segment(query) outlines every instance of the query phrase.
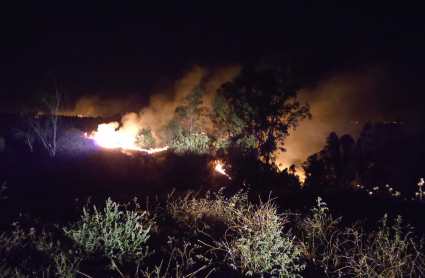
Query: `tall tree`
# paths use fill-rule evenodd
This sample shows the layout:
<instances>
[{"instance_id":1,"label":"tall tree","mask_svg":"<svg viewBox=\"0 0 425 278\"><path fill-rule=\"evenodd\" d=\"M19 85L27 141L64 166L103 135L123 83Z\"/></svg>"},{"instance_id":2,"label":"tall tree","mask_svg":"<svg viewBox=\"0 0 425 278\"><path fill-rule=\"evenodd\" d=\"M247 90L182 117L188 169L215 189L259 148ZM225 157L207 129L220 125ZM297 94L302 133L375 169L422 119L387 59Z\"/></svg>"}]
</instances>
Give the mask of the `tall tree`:
<instances>
[{"instance_id":1,"label":"tall tree","mask_svg":"<svg viewBox=\"0 0 425 278\"><path fill-rule=\"evenodd\" d=\"M199 86L195 86L191 92L191 93L181 100L181 105L176 108L173 119L164 127L165 131L165 143L169 146L176 149L177 152L183 152L187 151L201 153L208 151L210 146L210 140L208 137L204 128L205 123L204 123L203 118L207 112L207 108L202 106L203 104L202 99L204 95L203 91Z\"/></svg>"},{"instance_id":2,"label":"tall tree","mask_svg":"<svg viewBox=\"0 0 425 278\"><path fill-rule=\"evenodd\" d=\"M179 121L188 126L187 131L192 134L195 132L199 132L201 128L201 123L199 122L202 116L207 112L206 108L202 106L203 102L202 99L204 95L204 91L198 86L195 86L192 90L190 94L183 98L180 105L175 110L175 118Z\"/></svg>"},{"instance_id":3,"label":"tall tree","mask_svg":"<svg viewBox=\"0 0 425 278\"><path fill-rule=\"evenodd\" d=\"M268 164L274 162L278 151L285 151L284 144L290 130L296 128L303 119L311 117L310 110L308 104L301 105L296 99L299 86L298 82L290 69L273 66L265 66L255 69L245 69L234 81L223 84L217 93L216 97L212 103L213 108L210 116L215 128L218 139L231 140L242 146L257 149L261 158Z\"/></svg>"}]
</instances>

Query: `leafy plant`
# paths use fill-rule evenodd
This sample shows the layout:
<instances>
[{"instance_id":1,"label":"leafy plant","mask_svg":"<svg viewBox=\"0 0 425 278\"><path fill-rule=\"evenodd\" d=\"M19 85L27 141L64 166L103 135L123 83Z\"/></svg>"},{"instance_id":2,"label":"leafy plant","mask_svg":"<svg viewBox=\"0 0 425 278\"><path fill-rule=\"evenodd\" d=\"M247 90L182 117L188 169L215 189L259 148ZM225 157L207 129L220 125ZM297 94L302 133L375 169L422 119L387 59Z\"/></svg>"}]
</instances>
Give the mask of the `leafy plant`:
<instances>
[{"instance_id":1,"label":"leafy plant","mask_svg":"<svg viewBox=\"0 0 425 278\"><path fill-rule=\"evenodd\" d=\"M166 207L167 213L177 222L179 226L187 230L208 233L215 231L216 226L220 224L230 225L238 216L237 211L243 211L247 204L247 193L240 191L229 198L226 198L223 193L224 188L222 188L212 196L209 191L204 198L198 198L190 192L183 198L179 198L175 200L168 200Z\"/></svg>"},{"instance_id":2,"label":"leafy plant","mask_svg":"<svg viewBox=\"0 0 425 278\"><path fill-rule=\"evenodd\" d=\"M422 277L425 273L425 258L420 249L420 245L414 241L411 229L408 225L403 227L401 215L395 220L395 224L390 228L387 224L387 216L386 214L380 222L380 226L378 230L370 233L366 233L360 228L348 228L339 235L338 240L335 244L335 254L333 257L333 263L335 266L335 272L339 274L350 274L359 277L374 277L378 278L391 277Z\"/></svg>"},{"instance_id":3,"label":"leafy plant","mask_svg":"<svg viewBox=\"0 0 425 278\"><path fill-rule=\"evenodd\" d=\"M167 243L170 250L168 262L165 267L162 260L159 266L155 266L153 270L149 271L149 269L141 270L142 274L147 278L165 278L170 277L183 278L187 278L196 277L195 275L204 270L208 268L209 264L203 264L197 269L193 269L199 260L196 260L197 255L198 251L203 248L198 244L193 244L185 239L180 240L170 236ZM215 270L213 269L204 277L207 277Z\"/></svg>"},{"instance_id":4,"label":"leafy plant","mask_svg":"<svg viewBox=\"0 0 425 278\"><path fill-rule=\"evenodd\" d=\"M338 277L347 275L355 277L372 277L376 278L393 277L422 277L425 272L425 258L421 251L422 242L418 243L415 239L409 225L403 226L401 217L399 216L392 227L387 226L387 214L381 220L378 230L366 233L359 222L345 229L339 227L341 218L333 219L325 203L318 197L316 206L311 210L311 214L299 218L297 222L304 244L303 257L312 261L322 267L329 277L334 275Z\"/></svg>"},{"instance_id":5,"label":"leafy plant","mask_svg":"<svg viewBox=\"0 0 425 278\"><path fill-rule=\"evenodd\" d=\"M291 231L285 232L283 230L288 222L285 216L278 214L276 206L269 200L268 202L255 206L249 203L246 209L237 211L238 217L234 218L228 230L225 235L225 239L220 242L216 242L217 249L225 252L225 262L235 269L241 270L247 277L256 274L262 277L266 274L272 275L274 277L301 277L298 273L306 266L299 261L302 250L297 242L295 236L291 235Z\"/></svg>"},{"instance_id":6,"label":"leafy plant","mask_svg":"<svg viewBox=\"0 0 425 278\"><path fill-rule=\"evenodd\" d=\"M301 237L304 247L303 256L308 259L312 260L315 264L317 262L321 263L326 259L328 254L330 254L332 248L331 243L332 238L338 230L337 227L341 220L341 218L334 219L330 213L326 203L319 197L317 199L317 205L311 209L311 213L302 217L297 219L297 226L301 233Z\"/></svg>"},{"instance_id":7,"label":"leafy plant","mask_svg":"<svg viewBox=\"0 0 425 278\"><path fill-rule=\"evenodd\" d=\"M136 139L135 144L141 148L148 149L155 148L155 141L153 137L152 132L150 128L143 128L139 130L136 136Z\"/></svg>"},{"instance_id":8,"label":"leafy plant","mask_svg":"<svg viewBox=\"0 0 425 278\"><path fill-rule=\"evenodd\" d=\"M125 262L140 262L149 255L148 248L146 243L149 238L149 232L151 227L146 220L146 211L141 212L137 211L120 210L121 205L114 202L109 198L106 202L106 206L103 212L99 210L93 205L94 213L89 213L85 208L84 210L81 221L77 222L68 229L64 228L65 233L74 241L76 245L83 249L84 254L88 258L93 258L98 256L110 259L112 262L116 260L121 263Z\"/></svg>"},{"instance_id":9,"label":"leafy plant","mask_svg":"<svg viewBox=\"0 0 425 278\"><path fill-rule=\"evenodd\" d=\"M163 127L164 133L164 143L175 150L178 153L192 152L201 154L208 152L211 146L211 140L205 132L205 127L206 123L205 118L207 112L207 108L203 106L203 102L202 100L204 93L202 89L198 86L196 86L192 89L191 93L181 100L181 105L176 108L174 112L174 116L167 125Z\"/></svg>"}]
</instances>

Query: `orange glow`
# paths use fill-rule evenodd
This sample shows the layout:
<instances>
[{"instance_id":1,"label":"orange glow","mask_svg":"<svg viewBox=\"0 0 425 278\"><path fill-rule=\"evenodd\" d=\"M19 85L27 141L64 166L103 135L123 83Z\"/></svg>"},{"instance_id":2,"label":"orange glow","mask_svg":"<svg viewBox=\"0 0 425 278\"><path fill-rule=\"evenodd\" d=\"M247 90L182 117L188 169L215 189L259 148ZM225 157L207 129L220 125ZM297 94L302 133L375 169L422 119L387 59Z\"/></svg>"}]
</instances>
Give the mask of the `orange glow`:
<instances>
[{"instance_id":1,"label":"orange glow","mask_svg":"<svg viewBox=\"0 0 425 278\"><path fill-rule=\"evenodd\" d=\"M215 170L220 173L226 176L230 179L231 179L227 173L225 171L223 167L223 166L220 161L216 160L218 161L215 161L216 165L215 166Z\"/></svg>"},{"instance_id":2,"label":"orange glow","mask_svg":"<svg viewBox=\"0 0 425 278\"><path fill-rule=\"evenodd\" d=\"M166 146L161 148L143 149L135 145L135 138L139 127L135 128L135 126L127 124L122 127L118 129L120 123L116 122L110 122L110 123L99 124L97 131L93 131L90 136L86 133L82 134L85 138L93 140L100 146L104 148L111 149L121 149L122 152L129 155L132 155L131 151L136 151L145 152L151 154L165 151L170 147ZM214 170L226 176L231 179L225 171L221 162L218 160L214 162Z\"/></svg>"},{"instance_id":3,"label":"orange glow","mask_svg":"<svg viewBox=\"0 0 425 278\"><path fill-rule=\"evenodd\" d=\"M92 134L88 138L86 133L84 134L86 138L95 140L97 144L104 148L111 149L115 149L132 150L145 152L150 154L164 151L168 149L168 146L162 148L144 149L140 148L135 145L135 136L138 129L130 128L121 128L117 130L119 126L119 122L112 122L108 123L100 124L97 131L93 131Z\"/></svg>"},{"instance_id":4,"label":"orange glow","mask_svg":"<svg viewBox=\"0 0 425 278\"><path fill-rule=\"evenodd\" d=\"M304 184L306 178L303 172L303 169L296 167L295 168L296 172L295 175L297 175L302 185ZM289 170L290 166L285 166L281 164L282 165L278 165L280 166L278 167L280 171L282 171L286 169L287 168L289 172Z\"/></svg>"}]
</instances>

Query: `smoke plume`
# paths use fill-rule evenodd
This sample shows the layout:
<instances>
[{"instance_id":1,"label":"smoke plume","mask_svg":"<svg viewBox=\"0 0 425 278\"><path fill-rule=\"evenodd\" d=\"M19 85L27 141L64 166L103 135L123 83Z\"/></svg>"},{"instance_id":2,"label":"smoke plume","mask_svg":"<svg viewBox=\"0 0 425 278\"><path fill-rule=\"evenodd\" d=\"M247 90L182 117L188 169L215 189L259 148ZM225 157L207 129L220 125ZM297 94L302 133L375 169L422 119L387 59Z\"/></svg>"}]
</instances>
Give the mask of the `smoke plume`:
<instances>
[{"instance_id":1,"label":"smoke plume","mask_svg":"<svg viewBox=\"0 0 425 278\"><path fill-rule=\"evenodd\" d=\"M314 88L302 89L298 94L298 100L302 103L307 102L311 108L312 120L304 120L296 130L291 132L285 144L287 151L279 156L277 162L281 163L284 168L294 164L299 169L301 163L311 155L323 149L328 135L332 132L336 132L338 136L349 134L356 140L366 122L392 122L396 119L403 122L405 131L413 130L412 126L417 127L419 117L413 111L419 111L421 106L413 107L406 102L413 103L411 98L416 92L399 91L404 87L397 79L396 73L386 68L377 66L360 73L337 74L319 83Z\"/></svg>"}]
</instances>

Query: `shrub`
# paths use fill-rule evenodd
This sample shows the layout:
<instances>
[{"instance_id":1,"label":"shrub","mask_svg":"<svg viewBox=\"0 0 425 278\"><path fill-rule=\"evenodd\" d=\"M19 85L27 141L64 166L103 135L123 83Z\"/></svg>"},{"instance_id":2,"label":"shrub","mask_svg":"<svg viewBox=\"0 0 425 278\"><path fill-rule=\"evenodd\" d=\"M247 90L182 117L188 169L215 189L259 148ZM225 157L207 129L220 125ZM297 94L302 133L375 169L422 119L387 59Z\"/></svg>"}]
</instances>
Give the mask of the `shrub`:
<instances>
[{"instance_id":1,"label":"shrub","mask_svg":"<svg viewBox=\"0 0 425 278\"><path fill-rule=\"evenodd\" d=\"M178 224L183 229L192 231L208 233L215 231L216 226L222 224L227 225L234 222L236 217L238 217L237 212L244 210L248 203L247 194L240 191L229 198L226 198L223 193L224 188L222 188L212 196L209 191L204 198L196 198L191 192L184 197L174 200L168 200L166 207L166 211Z\"/></svg>"},{"instance_id":2,"label":"shrub","mask_svg":"<svg viewBox=\"0 0 425 278\"><path fill-rule=\"evenodd\" d=\"M83 249L83 252L87 258L94 258L98 256L110 259L113 267L115 259L120 263L127 262L134 262L139 263L149 254L146 242L149 238L149 233L151 226L147 224L146 212L120 210L121 205L114 202L109 198L106 203L103 213L94 206L94 211L91 215L85 208L81 221L76 223L69 229L65 228L64 231L75 243L79 247Z\"/></svg>"},{"instance_id":3,"label":"shrub","mask_svg":"<svg viewBox=\"0 0 425 278\"><path fill-rule=\"evenodd\" d=\"M138 132L135 139L135 145L136 145L141 148L146 149L156 148L155 147L155 141L153 137L153 135L150 128L143 128L138 131Z\"/></svg>"},{"instance_id":4,"label":"shrub","mask_svg":"<svg viewBox=\"0 0 425 278\"><path fill-rule=\"evenodd\" d=\"M0 235L0 277L14 277L18 278L31 277L75 277L80 265L81 259L70 251L66 251L66 246L64 249L59 241L54 241L52 232L46 232L44 226L41 233L37 233L33 227L29 231L25 231L18 222L13 223L14 229L10 232L6 232Z\"/></svg>"},{"instance_id":5,"label":"shrub","mask_svg":"<svg viewBox=\"0 0 425 278\"><path fill-rule=\"evenodd\" d=\"M193 244L187 241L186 239L180 240L173 237L168 237L168 262L169 263L163 264L164 260L162 260L159 266L155 266L151 272L148 267L146 270L141 270L142 275L147 278L167 278L171 277L180 278L187 278L196 277L195 275L209 267L209 264L202 264L199 268L195 270L193 269L199 260L195 260L195 257L200 257L195 255L202 247L198 244ZM212 269L207 275L202 277L208 277L209 275L215 269Z\"/></svg>"},{"instance_id":6,"label":"shrub","mask_svg":"<svg viewBox=\"0 0 425 278\"><path fill-rule=\"evenodd\" d=\"M325 202L322 202L322 200L319 196L317 199L317 206L312 208L310 214L297 218L296 225L300 232L300 236L304 246L303 257L311 260L315 263L321 263L327 259L327 255L331 253L332 248L331 243L332 238L338 230L337 227L341 220L341 217L336 219L329 213L329 210Z\"/></svg>"},{"instance_id":7,"label":"shrub","mask_svg":"<svg viewBox=\"0 0 425 278\"><path fill-rule=\"evenodd\" d=\"M309 259L323 267L328 276L332 277L332 274L339 277L346 275L356 277L390 278L401 277L422 277L425 272L425 258L421 251L422 241L420 244L415 241L411 229L408 225L403 227L400 215L391 228L387 224L387 215L383 218L377 231L365 232L361 225L357 223L348 228L338 228L341 218L334 220L325 203L318 197L317 206L313 208L311 214L298 219L297 224L304 243L303 257Z\"/></svg>"},{"instance_id":8,"label":"shrub","mask_svg":"<svg viewBox=\"0 0 425 278\"><path fill-rule=\"evenodd\" d=\"M262 277L266 274L274 275L272 277L302 277L296 273L300 271L306 266L298 261L301 253L301 249L294 236L289 232L284 233L283 230L287 221L286 217L277 213L277 207L270 201L256 206L249 204L247 208L243 210L237 210L237 217L233 219L223 241L217 243L217 249L225 252L225 261L232 267L241 271L247 276L251 276L257 274Z\"/></svg>"},{"instance_id":9,"label":"shrub","mask_svg":"<svg viewBox=\"0 0 425 278\"><path fill-rule=\"evenodd\" d=\"M387 218L386 214L380 222L380 226L378 230L367 234L360 228L348 228L341 232L335 244L333 262L336 267L335 272L341 274L350 274L359 277L370 277L374 278L393 277L423 277L425 273L425 257L420 251L420 245L414 241L409 226L402 227L402 219L399 215L391 229L387 224Z\"/></svg>"}]
</instances>

